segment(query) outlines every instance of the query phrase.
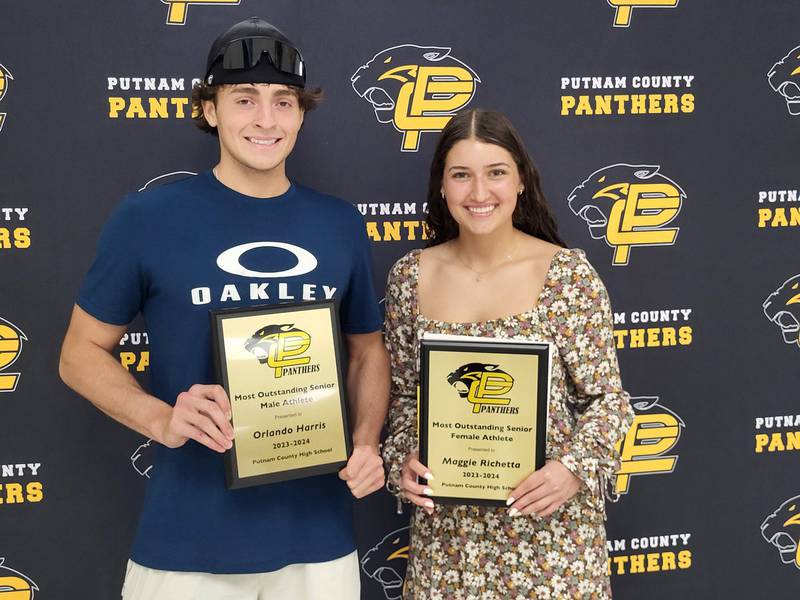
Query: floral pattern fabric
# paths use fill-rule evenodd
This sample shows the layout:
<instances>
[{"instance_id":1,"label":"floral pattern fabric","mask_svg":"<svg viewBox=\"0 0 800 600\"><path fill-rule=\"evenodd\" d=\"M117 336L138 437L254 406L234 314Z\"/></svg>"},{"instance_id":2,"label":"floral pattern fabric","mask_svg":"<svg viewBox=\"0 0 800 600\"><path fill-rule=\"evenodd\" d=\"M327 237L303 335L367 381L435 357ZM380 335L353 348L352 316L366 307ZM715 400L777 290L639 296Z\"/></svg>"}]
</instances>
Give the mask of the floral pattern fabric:
<instances>
[{"instance_id":1,"label":"floral pattern fabric","mask_svg":"<svg viewBox=\"0 0 800 600\"><path fill-rule=\"evenodd\" d=\"M535 339L552 342L558 351L553 354L546 458L558 460L585 483L576 495L546 519L533 516L509 517L507 508L437 504L432 516L417 508L411 518L411 542L403 598L416 600L599 599L612 598L607 569L604 501L620 462L614 444L623 437L633 418L628 396L621 384L613 336L613 318L606 290L581 250L560 249L554 256L535 307L523 314L477 323L449 323L420 316L416 300L420 250L414 250L399 260L390 271L386 300L386 343L391 355L392 381L389 435L382 452L389 468L388 487L399 494L400 470L405 457L417 447L416 391L419 379L418 342L424 332L517 339Z\"/></svg>"}]
</instances>

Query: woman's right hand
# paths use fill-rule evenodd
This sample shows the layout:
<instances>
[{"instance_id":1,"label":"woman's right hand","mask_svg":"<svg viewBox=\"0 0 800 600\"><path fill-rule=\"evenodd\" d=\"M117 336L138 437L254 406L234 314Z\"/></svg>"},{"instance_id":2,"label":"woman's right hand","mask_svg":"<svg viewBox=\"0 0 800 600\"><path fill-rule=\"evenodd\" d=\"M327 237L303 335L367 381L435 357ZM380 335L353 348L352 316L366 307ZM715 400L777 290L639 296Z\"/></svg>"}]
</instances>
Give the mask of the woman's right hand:
<instances>
[{"instance_id":1,"label":"woman's right hand","mask_svg":"<svg viewBox=\"0 0 800 600\"><path fill-rule=\"evenodd\" d=\"M428 514L432 514L434 509L434 503L429 496L433 492L424 484L417 483L417 477L427 480L432 480L433 476L425 465L419 461L418 451L414 451L407 456L403 464L401 474L401 488L403 496L416 505L424 509Z\"/></svg>"}]
</instances>

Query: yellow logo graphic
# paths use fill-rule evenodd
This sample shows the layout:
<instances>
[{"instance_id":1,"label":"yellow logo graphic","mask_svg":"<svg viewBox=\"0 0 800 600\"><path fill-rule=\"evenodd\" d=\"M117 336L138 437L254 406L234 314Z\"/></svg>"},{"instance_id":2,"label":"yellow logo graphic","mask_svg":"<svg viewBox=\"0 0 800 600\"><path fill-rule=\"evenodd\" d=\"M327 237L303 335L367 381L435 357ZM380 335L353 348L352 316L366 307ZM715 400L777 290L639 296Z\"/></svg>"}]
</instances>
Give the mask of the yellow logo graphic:
<instances>
[{"instance_id":1,"label":"yellow logo graphic","mask_svg":"<svg viewBox=\"0 0 800 600\"><path fill-rule=\"evenodd\" d=\"M312 360L309 356L302 356L309 348L311 344L311 336L306 332L296 328L291 324L283 324L279 325L269 325L257 331L245 344L245 349L253 354L261 364L267 364L271 368L275 369L275 378L283 377L285 368L306 365Z\"/></svg>"},{"instance_id":2,"label":"yellow logo graphic","mask_svg":"<svg viewBox=\"0 0 800 600\"><path fill-rule=\"evenodd\" d=\"M367 552L360 561L361 569L366 576L380 584L387 600L399 600L402 596L403 577L401 573L405 572L409 548L409 527L407 526L391 532Z\"/></svg>"},{"instance_id":3,"label":"yellow logo graphic","mask_svg":"<svg viewBox=\"0 0 800 600\"><path fill-rule=\"evenodd\" d=\"M2 101L8 91L9 85L9 81L13 80L13 77L10 72L0 63L0 101ZM1 131L7 115L8 114L0 111L0 131Z\"/></svg>"},{"instance_id":4,"label":"yellow logo graphic","mask_svg":"<svg viewBox=\"0 0 800 600\"><path fill-rule=\"evenodd\" d=\"M628 265L631 247L673 245L679 232L679 228L664 228L677 216L686 197L684 192L675 182L659 173L660 165L632 165L620 163L603 168L593 173L572 191L568 197L569 206L573 213L585 221L593 239L604 239L614 250L612 265Z\"/></svg>"},{"instance_id":5,"label":"yellow logo graphic","mask_svg":"<svg viewBox=\"0 0 800 600\"><path fill-rule=\"evenodd\" d=\"M800 494L785 501L781 506L765 519L761 526L762 537L777 549L783 564L792 564L800 570Z\"/></svg>"},{"instance_id":6,"label":"yellow logo graphic","mask_svg":"<svg viewBox=\"0 0 800 600\"><path fill-rule=\"evenodd\" d=\"M629 27L631 22L632 12L634 8L673 8L677 7L679 0L607 0L609 5L616 9L614 24L615 27Z\"/></svg>"},{"instance_id":7,"label":"yellow logo graphic","mask_svg":"<svg viewBox=\"0 0 800 600\"><path fill-rule=\"evenodd\" d=\"M775 64L767 74L768 82L772 89L779 94L785 99L789 113L795 116L800 115L800 45L790 51L787 55Z\"/></svg>"},{"instance_id":8,"label":"yellow logo graphic","mask_svg":"<svg viewBox=\"0 0 800 600\"><path fill-rule=\"evenodd\" d=\"M351 84L357 94L371 104L379 123L392 123L396 130L404 134L400 150L406 152L418 152L421 132L440 132L456 112L465 107L473 98L480 79L470 67L451 56L451 47L426 47L408 44L388 48L378 53L365 65L359 68L351 77Z\"/></svg>"},{"instance_id":9,"label":"yellow logo graphic","mask_svg":"<svg viewBox=\"0 0 800 600\"><path fill-rule=\"evenodd\" d=\"M785 343L800 346L800 274L788 279L776 290L767 297L762 306L766 317L780 329Z\"/></svg>"},{"instance_id":10,"label":"yellow logo graphic","mask_svg":"<svg viewBox=\"0 0 800 600\"><path fill-rule=\"evenodd\" d=\"M460 367L448 375L447 382L456 389L461 397L465 399L473 405L472 413L480 413L482 405L497 405L506 406L510 404L511 398L504 396L510 392L513 387L514 381L513 377L494 364L470 363Z\"/></svg>"},{"instance_id":11,"label":"yellow logo graphic","mask_svg":"<svg viewBox=\"0 0 800 600\"><path fill-rule=\"evenodd\" d=\"M221 5L234 6L240 4L240 0L159 0L164 4L169 5L166 23L169 25L184 25L186 22L187 13L189 5Z\"/></svg>"},{"instance_id":12,"label":"yellow logo graphic","mask_svg":"<svg viewBox=\"0 0 800 600\"><path fill-rule=\"evenodd\" d=\"M14 570L4 566L4 558L0 556L0 600L34 600L35 592L40 590L35 583L24 575Z\"/></svg>"},{"instance_id":13,"label":"yellow logo graphic","mask_svg":"<svg viewBox=\"0 0 800 600\"><path fill-rule=\"evenodd\" d=\"M630 477L637 475L654 475L673 472L678 459L678 455L666 455L677 443L685 424L678 415L658 403L659 397L637 397L631 399L636 415L633 423L625 437L615 445L621 457L621 467L617 474L615 486L615 494L627 494L630 487Z\"/></svg>"},{"instance_id":14,"label":"yellow logo graphic","mask_svg":"<svg viewBox=\"0 0 800 600\"><path fill-rule=\"evenodd\" d=\"M12 373L4 372L6 368L10 367L20 356L22 349L22 341L28 341L24 333L13 324L0 317L0 393L5 392L13 392L16 388L21 375L20 373Z\"/></svg>"}]
</instances>

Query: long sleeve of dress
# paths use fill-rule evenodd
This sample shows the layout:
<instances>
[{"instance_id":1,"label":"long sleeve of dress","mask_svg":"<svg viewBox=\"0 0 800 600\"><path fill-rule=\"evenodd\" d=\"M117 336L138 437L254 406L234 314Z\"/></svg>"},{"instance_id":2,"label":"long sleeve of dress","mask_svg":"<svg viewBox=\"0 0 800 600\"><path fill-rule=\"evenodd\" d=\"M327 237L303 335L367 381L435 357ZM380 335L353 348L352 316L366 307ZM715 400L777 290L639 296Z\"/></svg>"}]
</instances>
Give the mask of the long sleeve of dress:
<instances>
[{"instance_id":1,"label":"long sleeve of dress","mask_svg":"<svg viewBox=\"0 0 800 600\"><path fill-rule=\"evenodd\" d=\"M416 349L417 339L414 326L416 311L415 286L401 285L411 277L410 271L412 265L407 256L398 261L390 271L387 284L385 307L385 335L386 345L390 355L391 373L390 409L388 420L388 436L383 445L383 458L388 467L387 490L398 495L402 464L408 454L417 447L417 384Z\"/></svg>"},{"instance_id":2,"label":"long sleeve of dress","mask_svg":"<svg viewBox=\"0 0 800 600\"><path fill-rule=\"evenodd\" d=\"M567 371L570 408L576 420L571 434L558 448L554 448L552 458L558 460L585 483L591 493L591 502L597 508L601 508L620 465L620 457L615 445L622 439L634 418L628 395L622 387L613 334L613 317L607 292L598 275L586 259L582 251L573 251L571 260L561 265L552 273L554 292L547 300L547 316L559 353Z\"/></svg>"}]
</instances>

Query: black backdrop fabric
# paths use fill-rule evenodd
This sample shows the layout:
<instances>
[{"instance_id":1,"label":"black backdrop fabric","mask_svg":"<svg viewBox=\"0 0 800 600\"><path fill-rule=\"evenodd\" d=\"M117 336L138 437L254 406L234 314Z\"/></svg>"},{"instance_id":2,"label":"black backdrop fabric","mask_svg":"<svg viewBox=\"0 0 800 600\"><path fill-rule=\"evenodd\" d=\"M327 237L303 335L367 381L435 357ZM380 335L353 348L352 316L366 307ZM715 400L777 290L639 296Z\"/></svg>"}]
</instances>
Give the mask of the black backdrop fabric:
<instances>
[{"instance_id":1,"label":"black backdrop fabric","mask_svg":"<svg viewBox=\"0 0 800 600\"><path fill-rule=\"evenodd\" d=\"M569 246L584 248L611 293L623 382L634 398L638 419L622 446L623 467L615 483L620 499L608 507L609 566L615 598L795 598L800 584L800 485L797 462L800 439L800 405L797 400L800 306L798 134L800 127L800 6L795 0L638 0L328 2L320 0L134 0L123 2L6 2L0 15L0 598L116 598L148 475L153 466L151 442L115 423L64 387L57 375L58 351L75 295L92 257L98 231L124 193L210 168L218 154L216 140L191 127L188 101L192 79L201 76L208 44L223 28L256 14L280 26L304 51L311 82L324 88L327 99L308 116L287 169L294 180L350 200L362 211L372 243L378 298L392 262L422 244L427 169L437 134L453 111L470 106L499 109L515 122L542 173L544 189ZM393 498L381 491L357 503L355 516L362 559L363 599L399 599L409 513L396 514ZM118 348L119 360L146 383L150 359L146 325L135 321ZM389 58L405 67L384 78Z\"/></svg>"}]
</instances>

